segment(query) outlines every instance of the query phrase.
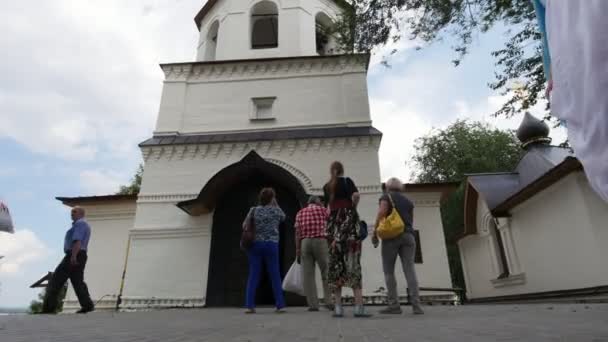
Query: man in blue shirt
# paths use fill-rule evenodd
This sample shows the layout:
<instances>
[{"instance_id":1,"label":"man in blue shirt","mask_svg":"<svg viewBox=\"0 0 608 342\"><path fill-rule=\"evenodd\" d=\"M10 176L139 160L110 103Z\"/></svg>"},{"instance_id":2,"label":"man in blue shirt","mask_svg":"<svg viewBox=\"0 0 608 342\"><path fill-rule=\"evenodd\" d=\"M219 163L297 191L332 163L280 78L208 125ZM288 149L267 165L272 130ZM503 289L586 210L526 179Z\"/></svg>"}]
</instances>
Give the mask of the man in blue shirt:
<instances>
[{"instance_id":1,"label":"man in blue shirt","mask_svg":"<svg viewBox=\"0 0 608 342\"><path fill-rule=\"evenodd\" d=\"M55 313L57 309L57 302L59 293L69 278L82 308L76 313L87 313L94 310L94 305L90 297L86 283L84 281L84 271L87 260L87 250L91 232L90 227L84 218L85 212L83 208L79 207L74 207L71 212L71 216L73 223L71 227L66 233L64 241L64 248L65 256L61 262L57 267L47 287L43 307L43 313Z\"/></svg>"}]
</instances>

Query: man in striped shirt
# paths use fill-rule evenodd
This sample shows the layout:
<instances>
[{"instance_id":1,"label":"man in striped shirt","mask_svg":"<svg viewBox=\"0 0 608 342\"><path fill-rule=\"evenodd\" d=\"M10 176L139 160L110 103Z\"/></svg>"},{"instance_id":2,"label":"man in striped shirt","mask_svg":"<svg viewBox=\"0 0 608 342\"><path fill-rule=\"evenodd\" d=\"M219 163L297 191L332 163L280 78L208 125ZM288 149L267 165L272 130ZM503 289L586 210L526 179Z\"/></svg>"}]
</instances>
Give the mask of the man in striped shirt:
<instances>
[{"instance_id":1,"label":"man in striped shirt","mask_svg":"<svg viewBox=\"0 0 608 342\"><path fill-rule=\"evenodd\" d=\"M331 308L330 292L328 286L327 279L328 257L328 247L326 229L326 225L328 217L328 213L327 209L323 207L319 198L315 196L311 196L307 207L303 209L297 214L295 222L296 240L296 253L298 258L298 262L302 263L304 283L304 289L310 311L319 311L319 301L317 293L315 274L316 269L315 264L318 264L321 271L323 286L324 301L327 307Z\"/></svg>"}]
</instances>

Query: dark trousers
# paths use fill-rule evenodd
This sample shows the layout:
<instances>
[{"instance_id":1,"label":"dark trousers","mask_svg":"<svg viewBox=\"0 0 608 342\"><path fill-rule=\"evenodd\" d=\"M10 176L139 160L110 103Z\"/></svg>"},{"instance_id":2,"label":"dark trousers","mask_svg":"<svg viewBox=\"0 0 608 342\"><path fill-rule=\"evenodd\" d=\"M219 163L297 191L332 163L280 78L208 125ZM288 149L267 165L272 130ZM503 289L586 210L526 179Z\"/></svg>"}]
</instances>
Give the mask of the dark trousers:
<instances>
[{"instance_id":1,"label":"dark trousers","mask_svg":"<svg viewBox=\"0 0 608 342\"><path fill-rule=\"evenodd\" d=\"M87 255L86 251L80 251L77 256L77 265L73 266L70 263L71 253L67 253L55 270L52 277L46 289L46 293L43 306L43 312L48 313L56 312L58 303L58 297L60 292L65 285L68 279L70 280L74 289L80 304L83 309L92 309L94 306L89 294L87 285L84 281L84 272L87 259Z\"/></svg>"},{"instance_id":2,"label":"dark trousers","mask_svg":"<svg viewBox=\"0 0 608 342\"><path fill-rule=\"evenodd\" d=\"M255 241L251 248L247 251L249 263L249 274L246 292L246 307L250 309L255 308L255 301L257 288L261 277L262 262L264 262L270 277L276 308L281 309L285 307L285 302L283 294L279 263L279 254L278 250L279 244L275 242L265 241Z\"/></svg>"}]
</instances>

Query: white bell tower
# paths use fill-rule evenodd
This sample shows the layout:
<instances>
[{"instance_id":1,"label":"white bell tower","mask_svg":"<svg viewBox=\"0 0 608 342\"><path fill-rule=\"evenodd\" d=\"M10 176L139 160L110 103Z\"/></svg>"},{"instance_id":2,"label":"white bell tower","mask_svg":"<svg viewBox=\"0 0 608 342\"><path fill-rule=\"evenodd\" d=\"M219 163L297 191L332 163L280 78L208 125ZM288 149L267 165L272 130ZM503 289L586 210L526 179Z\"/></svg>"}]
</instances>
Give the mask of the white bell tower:
<instances>
[{"instance_id":1,"label":"white bell tower","mask_svg":"<svg viewBox=\"0 0 608 342\"><path fill-rule=\"evenodd\" d=\"M260 183L280 189L286 193L278 205L294 209L289 203L303 205L310 194L320 194L328 176L329 165L337 159L343 163L349 176L356 181L362 195L359 214L370 223L374 220L380 188L378 150L382 135L371 123L366 79L369 59L368 54L341 54L328 30L343 9L343 0L209 0L195 18L200 34L197 58L194 62L161 64L165 77L157 122L153 137L140 144L145 165L134 226L130 233L132 242L125 281L123 308L136 308L143 304L155 307L178 305L192 306L238 304L240 289L226 290L230 285L240 286L244 256L238 249L238 238L231 229L241 225L227 224L226 220L246 214L249 206L223 200L228 193L241 198L256 198ZM370 294L384 283L382 273L365 261L366 283L365 293ZM293 238L287 238L282 254L288 266L294 254ZM171 261L178 251L183 256L178 266ZM286 234L294 233L292 228L286 228ZM290 219L296 216L292 209Z\"/></svg>"},{"instance_id":2,"label":"white bell tower","mask_svg":"<svg viewBox=\"0 0 608 342\"><path fill-rule=\"evenodd\" d=\"M264 0L260 1L240 0L209 0L195 18L200 33L197 61L232 60L323 55L338 53L334 38L326 34L332 23L344 9L342 1L318 0Z\"/></svg>"},{"instance_id":3,"label":"white bell tower","mask_svg":"<svg viewBox=\"0 0 608 342\"><path fill-rule=\"evenodd\" d=\"M344 0L208 0L195 19L200 34L196 61L160 65L165 77L154 135L139 145L145 162L140 193L136 199L110 196L61 200L69 205L81 203L92 210L89 217L97 233L91 243L97 244L98 257L93 258L87 275L94 298L103 299L107 293L119 294L102 301L104 308L139 309L217 306L242 306L247 274L247 260L239 245L242 223L262 187L273 187L277 192L277 201L286 214L280 245L281 275L285 274L295 258L295 233L293 224L297 211L307 202L309 195L320 195L329 177L329 166L334 161L342 161L347 175L355 181L361 195L358 211L361 219L371 223L375 220L381 188L378 153L383 134L372 126L367 89L368 54L342 54L328 30L341 11L349 10ZM420 229L421 263L424 250L424 265L417 270L422 286L446 288L451 286L439 206L442 193L433 186L421 185L409 190L415 203L416 229ZM362 255L363 295L374 302L385 283L378 250L364 242ZM266 305L272 296L270 287L258 289ZM74 308L78 305L75 296L69 291L65 307ZM303 298L286 295L287 305L300 305ZM399 293L406 296L404 284Z\"/></svg>"}]
</instances>

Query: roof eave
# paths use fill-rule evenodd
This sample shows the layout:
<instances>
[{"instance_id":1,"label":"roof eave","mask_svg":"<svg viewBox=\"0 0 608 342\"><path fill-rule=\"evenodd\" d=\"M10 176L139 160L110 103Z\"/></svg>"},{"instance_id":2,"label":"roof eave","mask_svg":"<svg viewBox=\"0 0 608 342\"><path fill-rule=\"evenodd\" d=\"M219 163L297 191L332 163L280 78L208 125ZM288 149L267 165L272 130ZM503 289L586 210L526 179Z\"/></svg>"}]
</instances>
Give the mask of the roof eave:
<instances>
[{"instance_id":1,"label":"roof eave","mask_svg":"<svg viewBox=\"0 0 608 342\"><path fill-rule=\"evenodd\" d=\"M56 197L55 199L61 202L65 205L70 207L78 205L84 205L94 203L108 202L125 201L136 201L138 196L139 195L105 195L101 196L93 196L71 197Z\"/></svg>"},{"instance_id":2,"label":"roof eave","mask_svg":"<svg viewBox=\"0 0 608 342\"><path fill-rule=\"evenodd\" d=\"M197 14L194 19L195 24L200 33L202 20L215 5L219 0L208 0L205 4ZM333 0L337 5L345 10L354 10L354 7L345 0Z\"/></svg>"},{"instance_id":3,"label":"roof eave","mask_svg":"<svg viewBox=\"0 0 608 342\"><path fill-rule=\"evenodd\" d=\"M571 173L583 169L582 165L578 159L574 157L567 157L559 164L534 181L491 209L492 215L496 217L509 217L511 209L524 202L538 193L544 190Z\"/></svg>"}]
</instances>

